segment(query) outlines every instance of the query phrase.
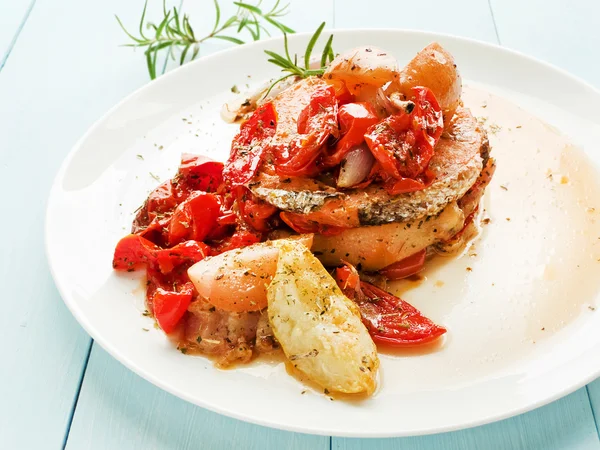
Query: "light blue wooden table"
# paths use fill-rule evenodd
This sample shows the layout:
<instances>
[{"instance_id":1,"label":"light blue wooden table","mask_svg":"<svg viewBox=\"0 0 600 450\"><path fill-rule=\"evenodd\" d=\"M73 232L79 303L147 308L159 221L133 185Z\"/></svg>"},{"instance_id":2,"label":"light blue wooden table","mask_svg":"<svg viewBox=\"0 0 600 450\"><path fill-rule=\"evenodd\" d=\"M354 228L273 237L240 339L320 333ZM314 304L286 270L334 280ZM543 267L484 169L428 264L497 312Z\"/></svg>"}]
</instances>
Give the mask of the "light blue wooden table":
<instances>
[{"instance_id":1,"label":"light blue wooden table","mask_svg":"<svg viewBox=\"0 0 600 450\"><path fill-rule=\"evenodd\" d=\"M600 411L600 380L550 405L512 419L470 430L418 438L367 440L309 436L273 430L236 421L195 407L162 391L133 374L97 346L72 318L55 289L44 255L43 223L46 198L56 170L76 140L99 116L120 99L148 81L142 55L117 46L125 41L112 15L117 12L129 25L136 25L142 1L0 0L0 175L4 213L0 225L0 271L3 291L0 296L0 449L280 449L343 450L440 449L600 449L596 411ZM334 27L400 27L444 32L496 43L542 58L600 86L600 0L367 0L295 0L286 22L298 31L312 31L322 19ZM211 22L202 11L211 10L207 0L183 0L194 22ZM160 7L158 0L151 1L151 11ZM215 51L221 47L209 46L203 52Z\"/></svg>"}]
</instances>

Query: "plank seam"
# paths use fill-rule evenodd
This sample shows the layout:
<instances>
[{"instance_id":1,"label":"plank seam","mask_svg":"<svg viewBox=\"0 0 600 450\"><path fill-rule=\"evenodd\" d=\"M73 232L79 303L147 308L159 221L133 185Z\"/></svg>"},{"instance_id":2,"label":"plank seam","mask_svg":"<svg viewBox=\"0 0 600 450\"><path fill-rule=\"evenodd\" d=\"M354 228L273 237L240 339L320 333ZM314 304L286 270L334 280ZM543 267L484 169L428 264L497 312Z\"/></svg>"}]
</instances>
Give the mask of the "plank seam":
<instances>
[{"instance_id":1,"label":"plank seam","mask_svg":"<svg viewBox=\"0 0 600 450\"><path fill-rule=\"evenodd\" d=\"M498 44L501 45L501 42L499 34L498 28L495 17L492 4L492 0L488 0L488 4L492 19L495 33Z\"/></svg>"},{"instance_id":2,"label":"plank seam","mask_svg":"<svg viewBox=\"0 0 600 450\"><path fill-rule=\"evenodd\" d=\"M590 386L586 385L586 391L590 405L591 410L593 419L597 434L600 440L600 434L598 426L597 418L596 414L589 390L589 387Z\"/></svg>"},{"instance_id":3,"label":"plank seam","mask_svg":"<svg viewBox=\"0 0 600 450\"><path fill-rule=\"evenodd\" d=\"M36 0L32 0L22 19L20 24L11 41L6 52L2 58L0 62L0 72L1 72L7 61L26 23L35 4Z\"/></svg>"},{"instance_id":4,"label":"plank seam","mask_svg":"<svg viewBox=\"0 0 600 450\"><path fill-rule=\"evenodd\" d=\"M88 347L86 356L81 372L78 386L71 409L65 434L63 441L62 450L65 450L66 448L69 436L75 413L80 395L83 383L87 369L93 346L94 340L90 338L90 343Z\"/></svg>"}]
</instances>

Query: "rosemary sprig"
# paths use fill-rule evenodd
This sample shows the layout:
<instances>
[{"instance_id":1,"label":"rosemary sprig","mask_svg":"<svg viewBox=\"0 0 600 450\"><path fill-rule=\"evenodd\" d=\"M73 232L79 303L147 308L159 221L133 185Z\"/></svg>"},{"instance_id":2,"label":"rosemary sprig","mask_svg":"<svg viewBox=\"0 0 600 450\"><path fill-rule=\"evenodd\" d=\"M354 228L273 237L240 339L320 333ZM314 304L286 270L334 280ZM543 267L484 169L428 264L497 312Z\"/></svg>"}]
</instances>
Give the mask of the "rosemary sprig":
<instances>
[{"instance_id":1,"label":"rosemary sprig","mask_svg":"<svg viewBox=\"0 0 600 450\"><path fill-rule=\"evenodd\" d=\"M332 47L333 35L330 36L326 43L321 56L319 68L310 68L310 62L313 50L326 24L324 21L317 29L311 38L305 51L304 58L304 66L298 64L298 55L294 54L293 60L290 55L288 45L287 33L284 32L284 46L285 54L284 56L269 50L264 51L270 57L268 61L280 67L282 72L287 74L274 81L264 96L268 95L275 85L288 78L294 76L305 78L312 76L320 76L324 74L327 64L331 62L335 56Z\"/></svg>"},{"instance_id":2,"label":"rosemary sprig","mask_svg":"<svg viewBox=\"0 0 600 450\"><path fill-rule=\"evenodd\" d=\"M255 41L261 39L263 33L271 36L265 25L270 24L284 33L293 33L295 32L278 20L289 12L289 4L280 7L281 0L277 0L272 8L265 12L260 7L261 1L254 5L240 1L234 2L238 9L236 14L221 22L221 11L218 0L214 0L215 14L215 21L212 30L208 35L201 37L195 35L187 14L183 14L175 7L168 11L163 0L163 19L157 24L150 21L146 23L147 0L146 1L139 24L139 35L135 36L126 29L119 17L115 16L121 28L133 42L125 45L131 47L140 47L145 48L146 63L151 80L157 77L157 61L159 53L164 50L175 60L175 49L180 49L179 65L186 63L186 59L191 49L191 56L189 60L195 59L198 55L200 44L211 39L218 39L238 44L244 44L244 40L231 34L238 34L245 32Z\"/></svg>"}]
</instances>

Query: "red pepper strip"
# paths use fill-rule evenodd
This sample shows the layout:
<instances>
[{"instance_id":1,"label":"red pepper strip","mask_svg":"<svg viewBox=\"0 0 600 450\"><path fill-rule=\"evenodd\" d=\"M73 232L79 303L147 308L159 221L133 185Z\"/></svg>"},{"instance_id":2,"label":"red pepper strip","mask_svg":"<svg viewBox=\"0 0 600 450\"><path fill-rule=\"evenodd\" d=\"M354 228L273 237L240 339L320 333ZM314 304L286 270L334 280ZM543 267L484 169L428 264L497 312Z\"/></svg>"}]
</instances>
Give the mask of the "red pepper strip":
<instances>
[{"instance_id":1,"label":"red pepper strip","mask_svg":"<svg viewBox=\"0 0 600 450\"><path fill-rule=\"evenodd\" d=\"M160 327L168 334L173 331L186 312L193 297L194 288L191 282L187 282L182 287L180 291L168 291L158 287L154 293L152 300L153 305L154 315Z\"/></svg>"},{"instance_id":2,"label":"red pepper strip","mask_svg":"<svg viewBox=\"0 0 600 450\"><path fill-rule=\"evenodd\" d=\"M347 265L336 269L336 281L346 296L355 301L359 308L363 323L367 328L374 342L392 347L411 347L430 343L446 333L446 329L433 323L410 304L364 281L360 281L354 267Z\"/></svg>"},{"instance_id":3,"label":"red pepper strip","mask_svg":"<svg viewBox=\"0 0 600 450\"><path fill-rule=\"evenodd\" d=\"M397 280L402 279L417 273L422 270L425 262L426 254L426 248L420 251L386 267L380 270L380 273L390 280Z\"/></svg>"},{"instance_id":4,"label":"red pepper strip","mask_svg":"<svg viewBox=\"0 0 600 450\"><path fill-rule=\"evenodd\" d=\"M263 105L256 110L247 122L242 125L237 136L233 139L230 156L225 165L223 173L225 180L234 186L246 184L253 178L261 163L266 149L271 139L275 134L277 123L277 117L273 104L270 102Z\"/></svg>"}]
</instances>

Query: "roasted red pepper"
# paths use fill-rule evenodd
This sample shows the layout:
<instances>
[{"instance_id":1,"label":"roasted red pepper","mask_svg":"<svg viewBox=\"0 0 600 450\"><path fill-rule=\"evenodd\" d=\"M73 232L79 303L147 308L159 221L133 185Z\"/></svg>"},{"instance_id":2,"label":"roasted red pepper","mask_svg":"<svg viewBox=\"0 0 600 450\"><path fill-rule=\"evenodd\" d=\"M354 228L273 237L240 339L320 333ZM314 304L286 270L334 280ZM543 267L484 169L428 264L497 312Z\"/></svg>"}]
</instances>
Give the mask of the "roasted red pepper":
<instances>
[{"instance_id":1,"label":"roasted red pepper","mask_svg":"<svg viewBox=\"0 0 600 450\"><path fill-rule=\"evenodd\" d=\"M408 303L369 283L361 281L354 267L347 265L336 269L336 281L346 296L355 301L359 308L363 323L367 328L374 342L392 347L411 347L426 344L434 341L447 332L445 328L435 324L430 320L422 315L418 310Z\"/></svg>"},{"instance_id":2,"label":"roasted red pepper","mask_svg":"<svg viewBox=\"0 0 600 450\"><path fill-rule=\"evenodd\" d=\"M426 248L384 268L378 271L383 275L390 280L399 280L415 274L422 270L426 259Z\"/></svg>"},{"instance_id":3,"label":"roasted red pepper","mask_svg":"<svg viewBox=\"0 0 600 450\"><path fill-rule=\"evenodd\" d=\"M277 117L273 104L270 102L263 105L256 110L247 122L242 125L237 136L233 139L230 156L224 168L223 175L225 180L232 186L243 185L250 181L258 169L261 163L268 145L275 133L277 124Z\"/></svg>"},{"instance_id":4,"label":"roasted red pepper","mask_svg":"<svg viewBox=\"0 0 600 450\"><path fill-rule=\"evenodd\" d=\"M275 169L279 175L288 176L309 176L318 173L320 169L315 165L321 153L322 148L329 136L338 132L337 118L338 106L334 88L329 86L317 89L311 97L309 104L300 114L297 121L297 130L299 134L287 147L273 146L271 150L275 161Z\"/></svg>"}]
</instances>

